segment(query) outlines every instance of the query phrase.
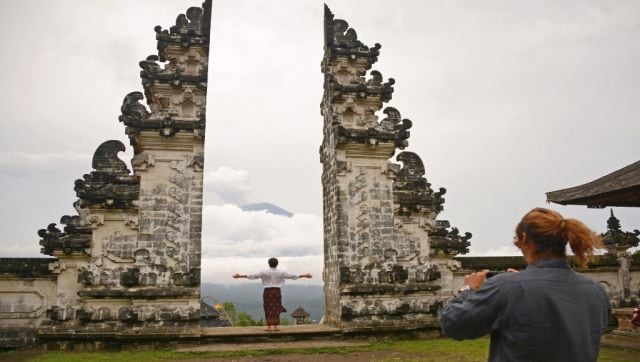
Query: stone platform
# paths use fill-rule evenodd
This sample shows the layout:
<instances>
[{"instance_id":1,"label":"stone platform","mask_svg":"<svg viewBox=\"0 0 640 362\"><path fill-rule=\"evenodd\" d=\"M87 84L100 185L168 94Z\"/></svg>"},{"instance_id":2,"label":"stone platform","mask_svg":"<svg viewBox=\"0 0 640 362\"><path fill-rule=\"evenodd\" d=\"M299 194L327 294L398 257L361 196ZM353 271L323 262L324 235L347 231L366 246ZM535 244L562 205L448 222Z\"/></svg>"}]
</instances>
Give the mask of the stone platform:
<instances>
[{"instance_id":1,"label":"stone platform","mask_svg":"<svg viewBox=\"0 0 640 362\"><path fill-rule=\"evenodd\" d=\"M603 336L601 344L605 346L640 350L640 327L634 326L631 322L633 312L633 308L618 308L613 310L613 313L619 324L617 329Z\"/></svg>"},{"instance_id":2,"label":"stone platform","mask_svg":"<svg viewBox=\"0 0 640 362\"><path fill-rule=\"evenodd\" d=\"M342 330L322 324L309 324L305 325L291 325L279 326L280 332L269 332L265 331L266 326L233 327L203 327L200 329L201 333L201 338L212 338L224 336L254 336L258 337L262 336L295 335L325 335L340 334Z\"/></svg>"},{"instance_id":3,"label":"stone platform","mask_svg":"<svg viewBox=\"0 0 640 362\"><path fill-rule=\"evenodd\" d=\"M280 332L265 332L265 326L245 327L203 327L188 334L172 333L164 333L160 330L145 330L117 332L106 330L99 332L93 331L89 333L58 333L51 331L47 333L39 332L37 345L46 350L88 351L105 350L121 350L154 349L172 347L192 350L217 350L223 348L241 349L243 345L260 346L271 346L266 348L278 348L273 346L283 342L291 348L312 348L317 344L318 348L334 346L335 343L341 342L340 346L351 346L355 343L359 345L384 340L412 339L417 338L421 339L436 338L441 336L440 331L433 329L418 329L399 332L395 330L376 330L349 332L325 325L311 324L305 325L279 326Z\"/></svg>"}]
</instances>

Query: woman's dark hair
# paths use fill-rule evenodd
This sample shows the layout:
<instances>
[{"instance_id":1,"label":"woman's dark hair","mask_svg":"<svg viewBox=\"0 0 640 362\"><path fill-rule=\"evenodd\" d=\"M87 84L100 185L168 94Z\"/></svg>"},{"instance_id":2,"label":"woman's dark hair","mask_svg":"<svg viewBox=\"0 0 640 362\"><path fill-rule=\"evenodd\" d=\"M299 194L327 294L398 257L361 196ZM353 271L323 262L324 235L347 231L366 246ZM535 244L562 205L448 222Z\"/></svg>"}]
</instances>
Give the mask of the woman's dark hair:
<instances>
[{"instance_id":1,"label":"woman's dark hair","mask_svg":"<svg viewBox=\"0 0 640 362\"><path fill-rule=\"evenodd\" d=\"M548 258L553 257L566 258L566 244L569 244L576 258L577 264L583 267L586 266L589 257L593 255L595 249L603 248L601 238L592 231L583 223L575 218L564 219L558 212L543 208L534 208L526 214L518 224L516 228L516 235L517 239L515 243L518 247L523 244L525 238L535 244L535 256L541 258Z\"/></svg>"},{"instance_id":2,"label":"woman's dark hair","mask_svg":"<svg viewBox=\"0 0 640 362\"><path fill-rule=\"evenodd\" d=\"M278 260L279 259L271 257L268 261L269 266L272 268L276 268L278 264Z\"/></svg>"}]
</instances>

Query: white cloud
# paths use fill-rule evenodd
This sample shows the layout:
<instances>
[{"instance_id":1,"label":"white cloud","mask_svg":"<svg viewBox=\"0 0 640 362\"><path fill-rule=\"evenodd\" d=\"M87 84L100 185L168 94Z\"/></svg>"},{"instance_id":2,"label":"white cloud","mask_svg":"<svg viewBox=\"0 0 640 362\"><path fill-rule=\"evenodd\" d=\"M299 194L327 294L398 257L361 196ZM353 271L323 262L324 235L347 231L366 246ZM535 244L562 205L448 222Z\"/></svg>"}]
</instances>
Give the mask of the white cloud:
<instances>
[{"instance_id":1,"label":"white cloud","mask_svg":"<svg viewBox=\"0 0 640 362\"><path fill-rule=\"evenodd\" d=\"M251 192L250 183L250 174L244 169L237 170L226 166L221 166L217 170L205 173L205 190L213 195L207 195L207 204L203 208L202 265L202 282L225 283L233 282L231 275L235 273L252 273L267 268L267 258L276 257L280 260L279 268L295 273L311 272L316 278L310 281L305 279L303 283L322 284L321 275L323 266L322 247L322 219L316 215L299 213L289 217L269 213L265 211L244 211L236 205L245 202ZM230 202L217 205L212 205L215 201ZM218 199L213 202L209 196L214 196Z\"/></svg>"},{"instance_id":2,"label":"white cloud","mask_svg":"<svg viewBox=\"0 0 640 362\"><path fill-rule=\"evenodd\" d=\"M479 256L477 257L484 256L522 256L522 252L514 245L507 245L495 248L486 249L474 247L473 242L470 247L470 253L460 256Z\"/></svg>"},{"instance_id":3,"label":"white cloud","mask_svg":"<svg viewBox=\"0 0 640 362\"><path fill-rule=\"evenodd\" d=\"M227 204L205 206L203 210L203 258L222 257L246 257L297 256L320 255L322 251L322 220L318 216L307 214L295 214L291 217L270 214L265 211L244 211L234 205Z\"/></svg>"},{"instance_id":4,"label":"white cloud","mask_svg":"<svg viewBox=\"0 0 640 362\"><path fill-rule=\"evenodd\" d=\"M68 150L49 152L8 151L4 151L0 150L0 168L5 169L15 169L30 170L34 169L45 170L49 170L56 169L69 164L76 166L80 165L89 166L91 165L92 154L78 152Z\"/></svg>"},{"instance_id":5,"label":"white cloud","mask_svg":"<svg viewBox=\"0 0 640 362\"><path fill-rule=\"evenodd\" d=\"M0 257L8 257L31 258L44 258L49 257L40 253L40 247L36 240L34 243L27 245L11 243L7 243L0 241Z\"/></svg>"},{"instance_id":6,"label":"white cloud","mask_svg":"<svg viewBox=\"0 0 640 362\"><path fill-rule=\"evenodd\" d=\"M249 184L250 180L249 173L243 169L236 170L226 166L220 166L214 171L209 171L205 173L204 178L205 191L209 192L223 202L227 202L235 204L243 204L250 192Z\"/></svg>"}]
</instances>

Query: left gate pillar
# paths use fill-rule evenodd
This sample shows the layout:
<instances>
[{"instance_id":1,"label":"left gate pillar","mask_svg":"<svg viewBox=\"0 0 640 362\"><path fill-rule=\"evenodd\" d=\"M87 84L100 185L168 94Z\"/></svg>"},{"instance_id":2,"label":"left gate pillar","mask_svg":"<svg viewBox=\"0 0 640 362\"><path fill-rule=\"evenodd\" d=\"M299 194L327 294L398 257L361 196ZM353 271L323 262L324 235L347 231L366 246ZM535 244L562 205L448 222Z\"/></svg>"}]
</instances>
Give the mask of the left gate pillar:
<instances>
[{"instance_id":1,"label":"left gate pillar","mask_svg":"<svg viewBox=\"0 0 640 362\"><path fill-rule=\"evenodd\" d=\"M58 261L49 266L57 276L57 291L46 320L37 335L45 342L94 344L98 348L105 343L130 340L190 338L199 336L200 306L200 279L204 149L211 10L211 0L206 0L201 7L193 7L177 17L175 25L167 29L155 28L158 54L151 55L139 63L143 90L129 93L124 98L119 119L124 125L134 153L130 168L117 155L126 148L120 141L107 141L98 147L93 158L93 171L76 181L75 188L78 199L74 204L78 215L62 217L63 231L53 224L39 231L43 253L58 257Z\"/></svg>"}]
</instances>

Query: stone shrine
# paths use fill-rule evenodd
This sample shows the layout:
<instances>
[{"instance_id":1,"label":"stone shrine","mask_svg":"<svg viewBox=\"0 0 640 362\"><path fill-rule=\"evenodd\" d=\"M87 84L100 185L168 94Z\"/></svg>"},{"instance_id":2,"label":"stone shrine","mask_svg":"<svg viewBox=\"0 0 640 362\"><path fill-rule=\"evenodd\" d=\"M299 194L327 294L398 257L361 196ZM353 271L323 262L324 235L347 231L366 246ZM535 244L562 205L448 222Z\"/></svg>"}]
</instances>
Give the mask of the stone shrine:
<instances>
[{"instance_id":1,"label":"stone shrine","mask_svg":"<svg viewBox=\"0 0 640 362\"><path fill-rule=\"evenodd\" d=\"M453 257L467 252L471 233L462 235L446 221L436 220L437 214L443 210L445 188L434 191L425 177L425 167L417 154L405 150L395 157L402 165L388 161L397 151L407 148L411 121L402 118L399 111L392 107L383 108L384 117L381 121L376 114L392 97L394 80L384 81L380 72L370 69L379 56L380 44L369 47L359 41L355 30L344 20L336 19L325 5L324 24L324 55L321 66L324 74L324 90L320 113L324 116L324 139L319 151L323 170L322 174L324 217L324 264L325 322L346 332L365 330L404 330L438 326L437 313L443 303L453 296L453 272L461 266Z\"/></svg>"}]
</instances>

